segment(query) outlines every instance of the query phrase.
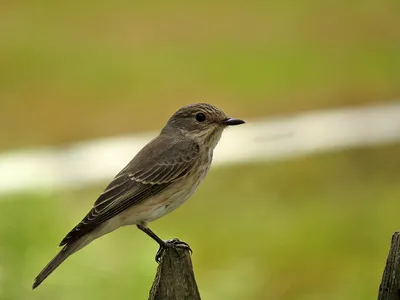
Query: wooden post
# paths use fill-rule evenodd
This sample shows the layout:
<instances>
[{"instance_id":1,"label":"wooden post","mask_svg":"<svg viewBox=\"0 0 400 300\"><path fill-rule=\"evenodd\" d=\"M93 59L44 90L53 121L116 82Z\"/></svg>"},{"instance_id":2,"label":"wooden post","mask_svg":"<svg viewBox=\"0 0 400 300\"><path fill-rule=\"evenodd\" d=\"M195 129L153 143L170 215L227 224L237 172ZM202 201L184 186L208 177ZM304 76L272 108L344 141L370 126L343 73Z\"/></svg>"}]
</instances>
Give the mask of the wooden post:
<instances>
[{"instance_id":1,"label":"wooden post","mask_svg":"<svg viewBox=\"0 0 400 300\"><path fill-rule=\"evenodd\" d=\"M379 290L378 300L400 300L400 231L393 233L391 245L386 264Z\"/></svg>"},{"instance_id":2,"label":"wooden post","mask_svg":"<svg viewBox=\"0 0 400 300\"><path fill-rule=\"evenodd\" d=\"M187 299L194 300L199 300L201 299L195 279L189 250L185 248L167 248L161 256L161 261L157 269L156 275L150 291L149 300L183 300Z\"/></svg>"}]
</instances>

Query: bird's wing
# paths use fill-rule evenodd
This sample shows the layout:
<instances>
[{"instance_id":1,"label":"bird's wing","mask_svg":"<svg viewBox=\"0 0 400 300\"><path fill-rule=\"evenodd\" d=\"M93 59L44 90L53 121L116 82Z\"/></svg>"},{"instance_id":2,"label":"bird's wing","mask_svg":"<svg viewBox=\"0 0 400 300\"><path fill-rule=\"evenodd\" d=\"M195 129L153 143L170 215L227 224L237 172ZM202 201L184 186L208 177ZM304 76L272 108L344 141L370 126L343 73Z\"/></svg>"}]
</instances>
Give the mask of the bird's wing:
<instances>
[{"instance_id":1,"label":"bird's wing","mask_svg":"<svg viewBox=\"0 0 400 300\"><path fill-rule=\"evenodd\" d=\"M96 201L93 207L81 222L70 231L60 244L62 246L73 242L94 229L100 224L108 220L117 215L126 209L143 201L161 192L177 180L185 176L195 163L199 153L199 145L189 140L176 140L166 136L162 138L156 138L143 148L134 158L110 183Z\"/></svg>"}]
</instances>

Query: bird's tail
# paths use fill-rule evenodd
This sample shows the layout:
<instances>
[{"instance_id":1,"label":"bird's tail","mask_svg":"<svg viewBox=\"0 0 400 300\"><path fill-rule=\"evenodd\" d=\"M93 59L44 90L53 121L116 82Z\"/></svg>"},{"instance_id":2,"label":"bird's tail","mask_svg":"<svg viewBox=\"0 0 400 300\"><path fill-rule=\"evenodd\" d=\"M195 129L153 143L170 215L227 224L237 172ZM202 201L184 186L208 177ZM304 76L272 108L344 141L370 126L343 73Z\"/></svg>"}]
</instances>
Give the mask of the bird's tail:
<instances>
[{"instance_id":1,"label":"bird's tail","mask_svg":"<svg viewBox=\"0 0 400 300\"><path fill-rule=\"evenodd\" d=\"M57 267L71 255L75 252L87 245L88 243L85 238L83 238L71 244L65 245L61 250L44 268L38 275L35 279L33 284L32 289L34 289L40 285Z\"/></svg>"}]
</instances>

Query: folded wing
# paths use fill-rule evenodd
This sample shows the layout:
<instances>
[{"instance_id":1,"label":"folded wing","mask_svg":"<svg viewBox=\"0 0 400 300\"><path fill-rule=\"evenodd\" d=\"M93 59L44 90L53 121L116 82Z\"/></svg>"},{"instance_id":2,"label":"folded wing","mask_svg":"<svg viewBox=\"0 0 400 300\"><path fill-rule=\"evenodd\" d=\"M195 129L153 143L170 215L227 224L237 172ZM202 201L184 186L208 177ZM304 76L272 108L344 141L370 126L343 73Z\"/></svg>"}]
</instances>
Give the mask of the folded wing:
<instances>
[{"instance_id":1,"label":"folded wing","mask_svg":"<svg viewBox=\"0 0 400 300\"><path fill-rule=\"evenodd\" d=\"M139 204L147 199L160 193L169 186L186 175L191 169L196 162L199 154L199 147L195 142L184 139L173 139L167 136L163 136L155 139L143 148L132 160L110 183L96 201L93 207L81 222L70 231L60 244L62 246L73 242L91 231L104 222L112 218L133 205Z\"/></svg>"}]
</instances>

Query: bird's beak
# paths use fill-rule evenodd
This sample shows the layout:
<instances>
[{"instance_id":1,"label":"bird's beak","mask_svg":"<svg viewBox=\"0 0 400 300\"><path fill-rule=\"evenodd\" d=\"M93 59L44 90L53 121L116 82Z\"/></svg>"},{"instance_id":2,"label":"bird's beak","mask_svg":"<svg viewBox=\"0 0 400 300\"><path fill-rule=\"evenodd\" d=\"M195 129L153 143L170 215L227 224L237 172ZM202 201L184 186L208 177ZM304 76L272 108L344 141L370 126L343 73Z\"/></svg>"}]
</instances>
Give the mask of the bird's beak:
<instances>
[{"instance_id":1,"label":"bird's beak","mask_svg":"<svg viewBox=\"0 0 400 300\"><path fill-rule=\"evenodd\" d=\"M229 118L224 119L221 123L224 125L228 126L235 125L239 125L244 123L246 122L240 119L232 118L227 117Z\"/></svg>"}]
</instances>

